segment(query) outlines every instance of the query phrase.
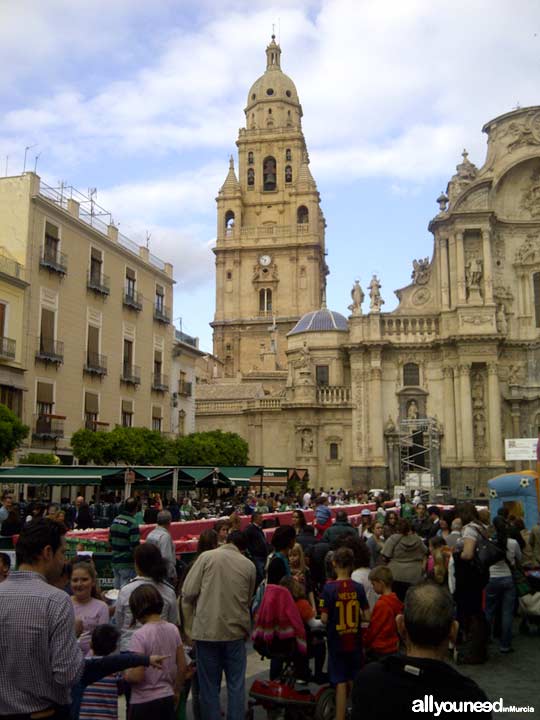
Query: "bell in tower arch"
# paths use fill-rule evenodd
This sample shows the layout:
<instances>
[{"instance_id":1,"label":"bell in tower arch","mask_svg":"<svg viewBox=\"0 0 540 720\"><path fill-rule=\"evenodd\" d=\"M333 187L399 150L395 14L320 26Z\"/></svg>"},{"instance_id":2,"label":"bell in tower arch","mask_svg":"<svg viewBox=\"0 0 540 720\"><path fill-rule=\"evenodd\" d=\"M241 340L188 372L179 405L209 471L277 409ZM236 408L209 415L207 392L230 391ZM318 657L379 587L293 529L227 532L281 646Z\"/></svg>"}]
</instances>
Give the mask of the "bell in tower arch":
<instances>
[{"instance_id":1,"label":"bell in tower arch","mask_svg":"<svg viewBox=\"0 0 540 720\"><path fill-rule=\"evenodd\" d=\"M270 191L276 189L276 163L275 158L269 156L264 159L263 165L263 187L265 191Z\"/></svg>"}]
</instances>

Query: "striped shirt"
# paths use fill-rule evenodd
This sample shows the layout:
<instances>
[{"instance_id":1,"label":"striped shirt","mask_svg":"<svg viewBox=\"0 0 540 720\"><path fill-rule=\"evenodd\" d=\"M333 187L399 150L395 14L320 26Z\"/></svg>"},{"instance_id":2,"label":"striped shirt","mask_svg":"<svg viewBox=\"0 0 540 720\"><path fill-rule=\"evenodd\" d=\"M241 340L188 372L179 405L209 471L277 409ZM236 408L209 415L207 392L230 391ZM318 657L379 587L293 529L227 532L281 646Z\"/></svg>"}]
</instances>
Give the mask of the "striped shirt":
<instances>
[{"instance_id":1,"label":"striped shirt","mask_svg":"<svg viewBox=\"0 0 540 720\"><path fill-rule=\"evenodd\" d=\"M133 567L133 552L140 542L140 535L138 523L132 515L125 513L117 516L111 525L110 530L110 542L112 550L112 563L115 568L120 569Z\"/></svg>"},{"instance_id":2,"label":"striped shirt","mask_svg":"<svg viewBox=\"0 0 540 720\"><path fill-rule=\"evenodd\" d=\"M118 716L117 708L118 702L117 675L110 675L90 685L85 689L82 700L79 716L80 720L117 720Z\"/></svg>"},{"instance_id":3,"label":"striped shirt","mask_svg":"<svg viewBox=\"0 0 540 720\"><path fill-rule=\"evenodd\" d=\"M63 591L49 585L41 574L31 571L13 571L0 586L0 715L24 714L45 710L53 704L66 705L70 704L70 689L77 681L83 672L84 660L75 635L73 606L70 597Z\"/></svg>"}]
</instances>

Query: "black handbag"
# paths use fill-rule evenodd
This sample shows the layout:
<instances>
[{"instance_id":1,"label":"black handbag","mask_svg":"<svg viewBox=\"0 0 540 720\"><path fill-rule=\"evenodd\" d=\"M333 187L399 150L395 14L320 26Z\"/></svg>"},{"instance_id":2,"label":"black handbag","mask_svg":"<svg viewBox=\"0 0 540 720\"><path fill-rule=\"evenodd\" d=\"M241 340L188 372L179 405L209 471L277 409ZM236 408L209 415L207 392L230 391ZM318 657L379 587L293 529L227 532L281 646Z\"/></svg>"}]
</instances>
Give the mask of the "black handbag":
<instances>
[{"instance_id":1,"label":"black handbag","mask_svg":"<svg viewBox=\"0 0 540 720\"><path fill-rule=\"evenodd\" d=\"M475 525L478 532L474 556L472 562L473 565L480 575L489 577L489 568L496 563L506 558L505 552L497 545L488 538L486 534Z\"/></svg>"}]
</instances>

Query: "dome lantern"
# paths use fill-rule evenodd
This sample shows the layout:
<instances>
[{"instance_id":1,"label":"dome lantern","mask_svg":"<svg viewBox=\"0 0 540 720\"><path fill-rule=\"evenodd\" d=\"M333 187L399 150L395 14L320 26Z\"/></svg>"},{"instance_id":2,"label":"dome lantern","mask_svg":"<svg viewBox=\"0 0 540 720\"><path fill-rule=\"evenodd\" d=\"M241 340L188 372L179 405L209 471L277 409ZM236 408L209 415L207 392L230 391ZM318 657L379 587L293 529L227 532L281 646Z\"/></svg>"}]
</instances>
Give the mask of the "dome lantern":
<instances>
[{"instance_id":1,"label":"dome lantern","mask_svg":"<svg viewBox=\"0 0 540 720\"><path fill-rule=\"evenodd\" d=\"M281 49L279 45L275 42L275 36L276 35L272 34L270 44L266 47L267 65L267 70L280 70L280 61Z\"/></svg>"}]
</instances>

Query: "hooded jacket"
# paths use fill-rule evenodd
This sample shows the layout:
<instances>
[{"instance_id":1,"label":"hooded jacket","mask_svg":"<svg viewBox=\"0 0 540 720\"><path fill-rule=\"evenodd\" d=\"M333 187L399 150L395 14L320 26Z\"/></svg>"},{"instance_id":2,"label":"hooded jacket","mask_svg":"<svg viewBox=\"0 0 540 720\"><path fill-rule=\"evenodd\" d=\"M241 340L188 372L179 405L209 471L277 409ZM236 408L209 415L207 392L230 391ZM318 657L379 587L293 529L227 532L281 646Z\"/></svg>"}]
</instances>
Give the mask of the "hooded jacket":
<instances>
[{"instance_id":1,"label":"hooded jacket","mask_svg":"<svg viewBox=\"0 0 540 720\"><path fill-rule=\"evenodd\" d=\"M395 581L414 584L420 581L423 576L423 561L427 554L427 550L425 545L419 536L413 533L404 535L396 533L387 540L382 550L382 555L389 559L389 568Z\"/></svg>"},{"instance_id":2,"label":"hooded jacket","mask_svg":"<svg viewBox=\"0 0 540 720\"><path fill-rule=\"evenodd\" d=\"M403 604L394 592L380 596L374 606L369 626L364 637L364 645L366 649L370 649L380 654L389 654L397 652L399 645L399 639L395 617L403 611Z\"/></svg>"}]
</instances>

